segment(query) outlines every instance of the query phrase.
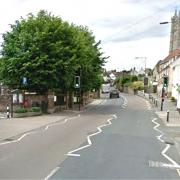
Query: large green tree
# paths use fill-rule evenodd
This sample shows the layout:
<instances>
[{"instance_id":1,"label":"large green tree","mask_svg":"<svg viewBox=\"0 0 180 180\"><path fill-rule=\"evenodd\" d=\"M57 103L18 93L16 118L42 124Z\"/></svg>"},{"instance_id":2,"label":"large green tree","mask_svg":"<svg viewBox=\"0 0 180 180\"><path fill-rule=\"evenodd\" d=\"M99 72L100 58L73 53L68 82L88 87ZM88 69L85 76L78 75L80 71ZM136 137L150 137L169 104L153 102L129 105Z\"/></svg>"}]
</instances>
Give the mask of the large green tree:
<instances>
[{"instance_id":1,"label":"large green tree","mask_svg":"<svg viewBox=\"0 0 180 180\"><path fill-rule=\"evenodd\" d=\"M94 88L96 89L100 88L101 78L100 79L101 68L105 61L106 57L102 57L102 53L100 51L100 42L96 42L92 32L86 27L78 26L65 22L59 17L54 16L44 11L40 11L37 15L29 14L26 19L20 18L22 19L16 21L15 24L11 25L11 30L3 35L4 43L3 41L0 63L1 64L0 71L0 76L2 77L4 84L8 85L11 88L25 89L29 91L34 91L42 93L46 93L48 90L59 91L73 91L74 79L75 75L81 75L82 90L87 91ZM27 84L25 85L22 83L23 77L27 77Z\"/></svg>"}]
</instances>

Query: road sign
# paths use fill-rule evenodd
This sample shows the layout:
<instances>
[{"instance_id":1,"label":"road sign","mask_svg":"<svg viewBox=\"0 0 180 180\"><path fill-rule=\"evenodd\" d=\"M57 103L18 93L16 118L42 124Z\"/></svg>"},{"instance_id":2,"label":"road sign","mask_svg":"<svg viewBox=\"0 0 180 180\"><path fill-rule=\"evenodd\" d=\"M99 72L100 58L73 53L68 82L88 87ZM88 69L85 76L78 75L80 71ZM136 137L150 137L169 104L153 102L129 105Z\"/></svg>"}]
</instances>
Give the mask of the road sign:
<instances>
[{"instance_id":1,"label":"road sign","mask_svg":"<svg viewBox=\"0 0 180 180\"><path fill-rule=\"evenodd\" d=\"M25 77L23 77L22 82L23 85L27 85L27 78Z\"/></svg>"}]
</instances>

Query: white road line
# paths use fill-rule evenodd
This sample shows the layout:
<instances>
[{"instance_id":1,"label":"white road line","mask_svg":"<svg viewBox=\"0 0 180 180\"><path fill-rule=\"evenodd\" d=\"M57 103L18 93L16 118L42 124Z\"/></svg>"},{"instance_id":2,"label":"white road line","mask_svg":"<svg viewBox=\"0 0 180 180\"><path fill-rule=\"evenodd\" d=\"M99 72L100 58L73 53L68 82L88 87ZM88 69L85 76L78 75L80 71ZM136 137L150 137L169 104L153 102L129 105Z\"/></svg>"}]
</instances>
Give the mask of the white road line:
<instances>
[{"instance_id":1,"label":"white road line","mask_svg":"<svg viewBox=\"0 0 180 180\"><path fill-rule=\"evenodd\" d=\"M121 107L124 109L126 108L128 103L127 99L123 96L121 96L124 101Z\"/></svg>"},{"instance_id":2,"label":"white road line","mask_svg":"<svg viewBox=\"0 0 180 180\"><path fill-rule=\"evenodd\" d=\"M170 147L171 147L170 144L166 144L166 147L164 149L161 153L168 161L172 163L173 164L163 164L164 167L175 168L179 174L180 165L171 158L166 154ZM153 127L154 130L162 134L160 136L156 136L158 140L159 140L164 143L165 142L162 138L162 136L165 134L160 130L157 128L161 125L160 124L156 122L157 118L155 118L151 121L156 125Z\"/></svg>"},{"instance_id":3,"label":"white road line","mask_svg":"<svg viewBox=\"0 0 180 180\"><path fill-rule=\"evenodd\" d=\"M37 133L41 131L41 130L39 130L33 131L33 130L30 132L25 133L18 138L18 139L6 142L4 142L0 143L0 146L9 144L14 143L18 143L19 142L24 138L29 135ZM66 123L70 120L75 118L80 117L80 113L79 115L71 118L66 119L62 122L56 122L53 124L47 125L42 131L43 132L47 131L51 126L61 125Z\"/></svg>"},{"instance_id":4,"label":"white road line","mask_svg":"<svg viewBox=\"0 0 180 180\"><path fill-rule=\"evenodd\" d=\"M179 169L180 168L179 164L178 166L174 166L174 165L161 162L155 161L153 161L149 160L149 167L161 167L173 169Z\"/></svg>"},{"instance_id":5,"label":"white road line","mask_svg":"<svg viewBox=\"0 0 180 180\"><path fill-rule=\"evenodd\" d=\"M56 168L52 170L48 176L43 179L46 180L47 180L53 176L60 168L61 167L56 167Z\"/></svg>"},{"instance_id":6,"label":"white road line","mask_svg":"<svg viewBox=\"0 0 180 180\"><path fill-rule=\"evenodd\" d=\"M63 120L65 121L60 122L56 122L53 124L48 125L42 130L45 131L49 129L49 128L53 126L60 125L67 123L68 120L70 120L70 118L68 119ZM71 119L72 119L72 118L71 117Z\"/></svg>"},{"instance_id":7,"label":"white road line","mask_svg":"<svg viewBox=\"0 0 180 180\"><path fill-rule=\"evenodd\" d=\"M78 154L74 153L80 150L84 149L92 145L92 143L90 137L94 136L102 132L102 129L100 128L111 125L112 124L111 120L115 119L118 117L114 114L112 118L110 118L107 120L108 124L107 123L103 125L97 127L97 129L98 131L92 134L87 136L87 142L88 144L79 148L73 150L67 153L66 155L71 156L80 156L80 154Z\"/></svg>"},{"instance_id":8,"label":"white road line","mask_svg":"<svg viewBox=\"0 0 180 180\"><path fill-rule=\"evenodd\" d=\"M29 132L24 134L20 137L18 139L6 142L0 143L0 146L8 144L15 143L19 142L28 135L33 134L38 132L36 131L32 131L34 132Z\"/></svg>"},{"instance_id":9,"label":"white road line","mask_svg":"<svg viewBox=\"0 0 180 180\"><path fill-rule=\"evenodd\" d=\"M173 159L169 157L166 153L170 147L170 146L171 145L167 144L165 149L161 152L162 155L172 163L172 167L176 167L180 168L180 165L173 160Z\"/></svg>"},{"instance_id":10,"label":"white road line","mask_svg":"<svg viewBox=\"0 0 180 180\"><path fill-rule=\"evenodd\" d=\"M180 168L179 168L177 169L176 169L179 176L180 176Z\"/></svg>"}]
</instances>

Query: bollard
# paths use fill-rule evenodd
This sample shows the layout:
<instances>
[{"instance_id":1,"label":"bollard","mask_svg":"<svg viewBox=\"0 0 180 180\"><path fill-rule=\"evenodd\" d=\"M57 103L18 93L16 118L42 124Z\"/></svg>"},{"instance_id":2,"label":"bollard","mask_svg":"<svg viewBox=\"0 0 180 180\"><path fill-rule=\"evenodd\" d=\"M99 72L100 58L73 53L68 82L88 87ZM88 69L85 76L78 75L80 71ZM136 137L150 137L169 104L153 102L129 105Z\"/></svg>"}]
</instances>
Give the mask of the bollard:
<instances>
[{"instance_id":1,"label":"bollard","mask_svg":"<svg viewBox=\"0 0 180 180\"><path fill-rule=\"evenodd\" d=\"M7 108L7 118L10 118L10 110L8 105Z\"/></svg>"},{"instance_id":2,"label":"bollard","mask_svg":"<svg viewBox=\"0 0 180 180\"><path fill-rule=\"evenodd\" d=\"M163 97L161 100L161 111L163 111L163 107L164 99Z\"/></svg>"},{"instance_id":3,"label":"bollard","mask_svg":"<svg viewBox=\"0 0 180 180\"><path fill-rule=\"evenodd\" d=\"M167 122L169 122L169 109L167 112Z\"/></svg>"},{"instance_id":4,"label":"bollard","mask_svg":"<svg viewBox=\"0 0 180 180\"><path fill-rule=\"evenodd\" d=\"M158 101L159 100L155 99L155 104L157 108L158 106Z\"/></svg>"}]
</instances>

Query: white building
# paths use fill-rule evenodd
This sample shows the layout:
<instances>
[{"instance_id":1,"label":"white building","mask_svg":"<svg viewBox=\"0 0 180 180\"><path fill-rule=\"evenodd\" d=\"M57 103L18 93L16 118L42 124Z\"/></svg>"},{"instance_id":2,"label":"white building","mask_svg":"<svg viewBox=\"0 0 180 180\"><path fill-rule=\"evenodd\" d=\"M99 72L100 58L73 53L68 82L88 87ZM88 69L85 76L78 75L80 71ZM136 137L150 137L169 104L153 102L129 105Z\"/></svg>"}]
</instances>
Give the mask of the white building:
<instances>
[{"instance_id":1,"label":"white building","mask_svg":"<svg viewBox=\"0 0 180 180\"><path fill-rule=\"evenodd\" d=\"M172 76L173 78L172 83L173 81L172 86L172 96L176 98L177 102L177 109L180 110L180 92L177 91L178 86L180 86L180 56L172 65L172 72L173 76Z\"/></svg>"},{"instance_id":2,"label":"white building","mask_svg":"<svg viewBox=\"0 0 180 180\"><path fill-rule=\"evenodd\" d=\"M179 84L180 86L180 57L175 61L173 62L171 66L172 72L172 96L176 98L177 100L178 98L178 93L177 88Z\"/></svg>"}]
</instances>

